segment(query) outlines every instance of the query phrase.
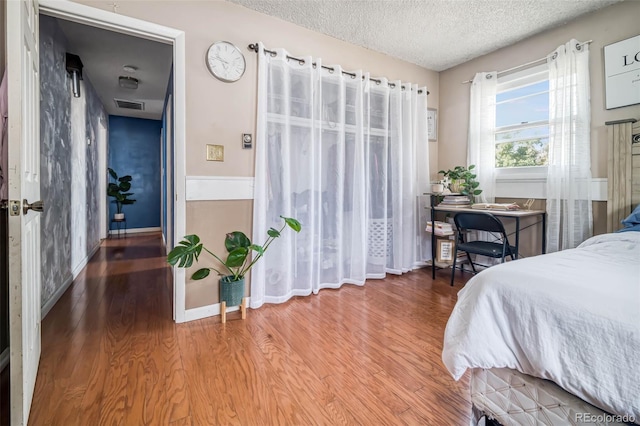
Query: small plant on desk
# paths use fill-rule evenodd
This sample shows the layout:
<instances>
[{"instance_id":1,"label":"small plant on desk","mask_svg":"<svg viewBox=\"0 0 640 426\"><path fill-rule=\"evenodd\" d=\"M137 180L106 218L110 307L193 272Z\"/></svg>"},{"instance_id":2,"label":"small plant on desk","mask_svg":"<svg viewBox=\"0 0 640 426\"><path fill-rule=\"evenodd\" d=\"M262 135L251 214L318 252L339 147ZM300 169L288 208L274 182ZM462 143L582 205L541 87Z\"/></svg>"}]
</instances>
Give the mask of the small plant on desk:
<instances>
[{"instance_id":1,"label":"small plant on desk","mask_svg":"<svg viewBox=\"0 0 640 426\"><path fill-rule=\"evenodd\" d=\"M459 166L455 166L454 169L445 170L441 170L437 173L443 174L444 178L450 180L449 188L452 192L470 196L475 196L479 195L483 192L479 187L479 183L476 179L477 175L471 170L475 169L475 165L471 165L467 167Z\"/></svg>"}]
</instances>

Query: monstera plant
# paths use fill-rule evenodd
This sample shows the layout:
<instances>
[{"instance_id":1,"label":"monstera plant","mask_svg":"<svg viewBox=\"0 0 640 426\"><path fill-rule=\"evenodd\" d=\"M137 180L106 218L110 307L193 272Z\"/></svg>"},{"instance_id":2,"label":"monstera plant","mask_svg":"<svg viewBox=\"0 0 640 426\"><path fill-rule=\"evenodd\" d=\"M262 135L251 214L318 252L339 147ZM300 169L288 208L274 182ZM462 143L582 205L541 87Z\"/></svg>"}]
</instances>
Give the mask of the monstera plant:
<instances>
[{"instance_id":1,"label":"monstera plant","mask_svg":"<svg viewBox=\"0 0 640 426\"><path fill-rule=\"evenodd\" d=\"M192 280L201 280L209 276L212 270L222 277L220 281L220 300L225 302L225 306L236 306L241 303L244 295L244 277L264 254L276 238L280 237L285 228L288 227L299 233L302 226L296 219L280 216L284 222L280 229L271 228L267 231L268 237L262 245L253 244L243 232L237 231L226 234L225 245L227 252L226 259L215 254L203 245L199 236L194 234L185 236L183 240L168 254L167 260L169 264L182 268L191 267L195 260L196 264L203 250L215 259L219 263L219 267L208 267L200 268L191 275ZM253 253L253 258L249 255Z\"/></svg>"}]
</instances>

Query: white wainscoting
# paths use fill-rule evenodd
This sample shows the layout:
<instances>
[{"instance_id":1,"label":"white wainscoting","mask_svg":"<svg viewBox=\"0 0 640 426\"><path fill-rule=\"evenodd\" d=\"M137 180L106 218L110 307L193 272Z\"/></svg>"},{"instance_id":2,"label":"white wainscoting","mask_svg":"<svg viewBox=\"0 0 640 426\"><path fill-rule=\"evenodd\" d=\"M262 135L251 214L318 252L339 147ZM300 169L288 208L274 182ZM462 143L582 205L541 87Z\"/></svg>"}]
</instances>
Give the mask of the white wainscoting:
<instances>
[{"instance_id":1,"label":"white wainscoting","mask_svg":"<svg viewBox=\"0 0 640 426\"><path fill-rule=\"evenodd\" d=\"M230 200L252 200L254 196L254 177L211 176L187 176L186 181L186 201L193 201Z\"/></svg>"},{"instance_id":2,"label":"white wainscoting","mask_svg":"<svg viewBox=\"0 0 640 426\"><path fill-rule=\"evenodd\" d=\"M240 200L252 200L254 193L254 177L204 176L187 176L186 181L186 201ZM525 198L546 199L546 178L539 178L533 177L526 179L500 178L496 182L496 197L505 198ZM607 178L593 178L591 182L592 188L592 201L607 201Z\"/></svg>"}]
</instances>

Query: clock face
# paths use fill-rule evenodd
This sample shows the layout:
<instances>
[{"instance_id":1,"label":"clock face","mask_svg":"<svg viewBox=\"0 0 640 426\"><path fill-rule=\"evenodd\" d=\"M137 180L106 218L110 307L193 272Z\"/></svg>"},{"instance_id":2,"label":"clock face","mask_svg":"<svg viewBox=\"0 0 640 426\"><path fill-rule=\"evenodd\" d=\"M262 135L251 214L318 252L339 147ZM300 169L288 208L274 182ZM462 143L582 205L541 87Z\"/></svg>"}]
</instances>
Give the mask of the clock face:
<instances>
[{"instance_id":1,"label":"clock face","mask_svg":"<svg viewBox=\"0 0 640 426\"><path fill-rule=\"evenodd\" d=\"M210 72L218 79L225 82L234 82L240 79L244 73L246 66L245 58L239 49L229 42L221 41L211 45L207 52L206 61Z\"/></svg>"}]
</instances>

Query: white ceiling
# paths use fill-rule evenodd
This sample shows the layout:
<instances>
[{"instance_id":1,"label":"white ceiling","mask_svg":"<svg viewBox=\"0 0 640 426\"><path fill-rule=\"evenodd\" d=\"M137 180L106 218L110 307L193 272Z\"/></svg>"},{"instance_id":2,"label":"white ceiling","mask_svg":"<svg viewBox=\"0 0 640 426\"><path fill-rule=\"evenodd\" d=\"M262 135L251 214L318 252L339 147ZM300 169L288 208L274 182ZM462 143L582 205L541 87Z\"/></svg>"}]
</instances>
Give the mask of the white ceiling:
<instances>
[{"instance_id":1,"label":"white ceiling","mask_svg":"<svg viewBox=\"0 0 640 426\"><path fill-rule=\"evenodd\" d=\"M274 16L312 30L437 71L442 71L567 22L580 15L615 3L621 0L228 0L266 14ZM309 52L291 52L304 55Z\"/></svg>"},{"instance_id":2,"label":"white ceiling","mask_svg":"<svg viewBox=\"0 0 640 426\"><path fill-rule=\"evenodd\" d=\"M140 118L161 119L173 58L172 46L80 24L64 20L58 19L59 24L69 43L69 52L79 56L84 66L83 75L90 80L103 103L108 114ZM145 102L144 112L117 108L113 98L134 101ZM139 79L138 89L133 90L119 87L118 76L130 76ZM138 68L135 72L127 72L123 70L123 65L132 65Z\"/></svg>"}]
</instances>

